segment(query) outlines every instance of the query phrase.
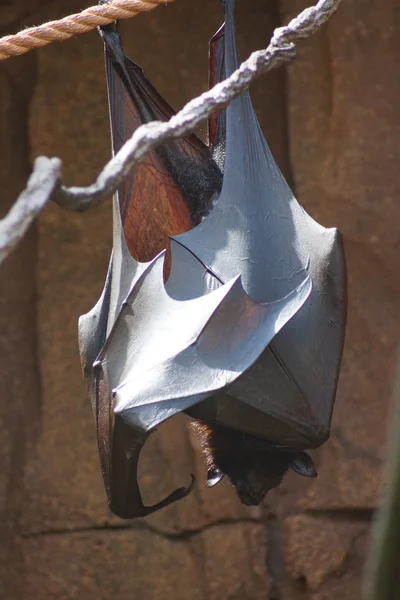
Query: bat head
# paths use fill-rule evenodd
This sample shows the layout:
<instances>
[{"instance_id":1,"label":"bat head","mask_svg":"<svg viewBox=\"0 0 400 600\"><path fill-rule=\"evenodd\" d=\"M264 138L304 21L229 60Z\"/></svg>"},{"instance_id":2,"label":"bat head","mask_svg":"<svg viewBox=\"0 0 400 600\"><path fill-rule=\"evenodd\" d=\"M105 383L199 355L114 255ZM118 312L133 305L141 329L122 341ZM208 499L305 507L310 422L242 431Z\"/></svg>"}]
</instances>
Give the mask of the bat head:
<instances>
[{"instance_id":1,"label":"bat head","mask_svg":"<svg viewBox=\"0 0 400 600\"><path fill-rule=\"evenodd\" d=\"M229 453L217 447L214 455L215 459L229 478L235 489L242 503L248 506L255 505L259 505L270 490L277 487L281 482L289 467L289 462L288 457L282 454L265 451L263 452L249 449L243 441L242 443L237 445L235 453Z\"/></svg>"},{"instance_id":2,"label":"bat head","mask_svg":"<svg viewBox=\"0 0 400 600\"><path fill-rule=\"evenodd\" d=\"M277 487L281 482L286 472L291 468L298 474L309 477L314 477L317 473L311 458L304 452L274 445L267 441L247 436L242 432L218 425L208 425L195 420L193 427L199 438L208 469L207 480L207 487L213 487L226 475L230 480L243 504L248 505L259 505L270 490Z\"/></svg>"}]
</instances>

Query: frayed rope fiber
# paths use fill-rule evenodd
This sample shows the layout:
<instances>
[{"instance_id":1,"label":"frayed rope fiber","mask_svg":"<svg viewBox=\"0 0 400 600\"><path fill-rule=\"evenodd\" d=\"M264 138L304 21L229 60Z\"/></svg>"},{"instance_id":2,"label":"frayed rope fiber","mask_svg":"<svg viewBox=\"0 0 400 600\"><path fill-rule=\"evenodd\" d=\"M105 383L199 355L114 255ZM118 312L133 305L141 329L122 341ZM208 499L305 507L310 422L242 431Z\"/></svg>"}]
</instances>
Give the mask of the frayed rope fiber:
<instances>
[{"instance_id":1,"label":"frayed rope fiber","mask_svg":"<svg viewBox=\"0 0 400 600\"><path fill-rule=\"evenodd\" d=\"M132 18L142 12L150 11L160 5L169 3L174 0L113 0L112 2L100 4L84 10L80 13L71 15L60 20L48 22L39 26L28 28L17 33L0 38L0 60L26 53L32 49L44 46L56 41L63 41L75 35L88 32L99 26L109 24L115 20Z\"/></svg>"}]
</instances>

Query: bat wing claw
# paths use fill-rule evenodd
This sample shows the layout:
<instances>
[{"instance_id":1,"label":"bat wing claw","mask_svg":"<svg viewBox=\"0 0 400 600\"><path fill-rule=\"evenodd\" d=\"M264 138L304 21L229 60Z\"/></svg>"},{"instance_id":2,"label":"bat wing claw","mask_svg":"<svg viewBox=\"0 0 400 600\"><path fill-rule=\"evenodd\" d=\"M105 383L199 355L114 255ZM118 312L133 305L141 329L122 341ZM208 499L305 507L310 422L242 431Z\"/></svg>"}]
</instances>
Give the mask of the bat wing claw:
<instances>
[{"instance_id":1,"label":"bat wing claw","mask_svg":"<svg viewBox=\"0 0 400 600\"><path fill-rule=\"evenodd\" d=\"M143 511L141 516L146 516L151 514L176 502L189 495L194 488L195 480L195 476L191 473L191 483L187 488L183 487L178 488L163 500L155 505L147 507L143 505Z\"/></svg>"}]
</instances>

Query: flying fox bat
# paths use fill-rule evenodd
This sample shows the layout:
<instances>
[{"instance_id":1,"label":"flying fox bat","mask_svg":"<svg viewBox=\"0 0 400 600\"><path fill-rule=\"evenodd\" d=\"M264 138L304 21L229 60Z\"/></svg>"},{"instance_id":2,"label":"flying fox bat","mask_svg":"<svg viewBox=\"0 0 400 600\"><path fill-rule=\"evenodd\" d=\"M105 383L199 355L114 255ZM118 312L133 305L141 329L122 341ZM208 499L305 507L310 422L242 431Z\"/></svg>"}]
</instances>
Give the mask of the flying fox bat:
<instances>
[{"instance_id":1,"label":"flying fox bat","mask_svg":"<svg viewBox=\"0 0 400 600\"><path fill-rule=\"evenodd\" d=\"M301 475L316 476L315 466L305 450L318 447L328 439L343 346L346 314L346 267L341 235L336 229L326 229L314 221L297 202L276 164L261 131L247 91L209 120L209 147L192 134L151 151L126 179L113 202L113 249L104 290L96 306L79 320L80 351L84 374L94 410L101 466L110 509L124 519L147 515L187 495L193 487L178 489L156 506L143 506L137 479L139 453L152 430L181 411L193 418L208 466L207 486L213 486L227 474L244 504L259 504L269 489L276 487L289 467ZM153 87L139 66L125 56L115 27L103 27L113 147L115 153L141 123L168 119L174 112ZM215 34L210 47L210 84L230 76L239 64L235 33L233 0L225 1L225 25Z\"/></svg>"}]
</instances>

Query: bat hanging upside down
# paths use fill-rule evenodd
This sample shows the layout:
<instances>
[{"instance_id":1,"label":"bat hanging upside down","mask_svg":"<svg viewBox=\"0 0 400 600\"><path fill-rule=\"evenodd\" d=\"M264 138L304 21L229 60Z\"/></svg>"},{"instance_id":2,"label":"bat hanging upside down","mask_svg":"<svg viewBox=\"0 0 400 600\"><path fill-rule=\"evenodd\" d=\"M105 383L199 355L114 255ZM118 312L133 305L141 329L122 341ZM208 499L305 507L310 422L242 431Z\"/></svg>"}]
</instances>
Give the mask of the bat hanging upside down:
<instances>
[{"instance_id":1,"label":"bat hanging upside down","mask_svg":"<svg viewBox=\"0 0 400 600\"><path fill-rule=\"evenodd\" d=\"M261 130L247 91L209 120L209 147L193 135L171 141L150 152L121 185L113 205L113 249L104 290L96 306L79 320L80 351L85 378L94 410L101 465L110 509L123 519L145 516L187 495L193 487L178 489L156 506L144 507L136 478L140 452L150 433L159 425L181 411L192 417L208 467L207 486L215 485L226 474L244 504L259 504L268 490L277 486L289 468L304 476L316 476L316 470L306 449L316 448L328 439L343 346L346 315L346 268L341 234L335 229L325 229L313 220L297 202L275 163ZM113 148L116 153L139 125L155 120L165 121L175 113L147 79L141 68L125 56L115 25L101 28L105 49ZM210 80L211 86L232 74L239 64L234 23L234 0L224 2L226 21L210 43Z\"/></svg>"}]
</instances>

